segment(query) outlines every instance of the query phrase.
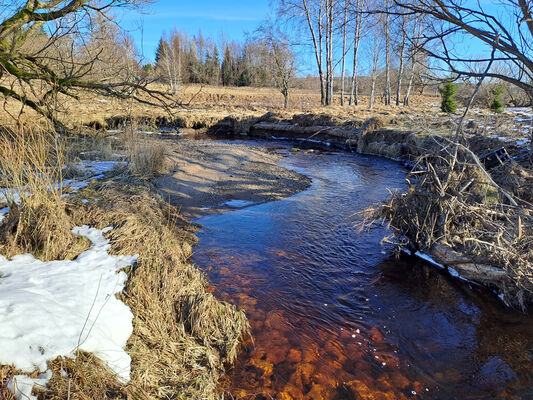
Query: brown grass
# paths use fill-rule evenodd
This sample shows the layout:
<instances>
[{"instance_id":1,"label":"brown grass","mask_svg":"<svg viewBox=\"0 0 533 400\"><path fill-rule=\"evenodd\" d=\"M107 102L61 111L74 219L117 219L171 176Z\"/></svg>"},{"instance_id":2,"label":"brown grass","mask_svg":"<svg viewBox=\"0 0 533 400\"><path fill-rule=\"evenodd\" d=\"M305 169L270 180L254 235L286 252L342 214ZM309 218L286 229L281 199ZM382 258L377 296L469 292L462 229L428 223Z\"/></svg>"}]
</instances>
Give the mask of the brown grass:
<instances>
[{"instance_id":1,"label":"brown grass","mask_svg":"<svg viewBox=\"0 0 533 400\"><path fill-rule=\"evenodd\" d=\"M61 187L63 159L63 147L56 137L36 129L14 132L6 129L0 139L0 187L9 188L6 196L10 211L5 221L0 227L0 253L8 257L18 254L29 252L46 261L60 258L67 259L74 257L87 247L88 241L76 237L69 231L72 227L70 212L62 195Z\"/></svg>"},{"instance_id":2,"label":"brown grass","mask_svg":"<svg viewBox=\"0 0 533 400\"><path fill-rule=\"evenodd\" d=\"M157 140L148 137L148 136L137 133L136 127L136 123L130 123L125 133L126 141L126 148L127 156L129 161L128 166L132 174L140 178L149 179L162 174L166 171L166 150L164 144Z\"/></svg>"},{"instance_id":3,"label":"brown grass","mask_svg":"<svg viewBox=\"0 0 533 400\"><path fill-rule=\"evenodd\" d=\"M91 210L91 219L98 220L101 226L112 224L116 228L109 234L113 244L112 251L122 254L141 253L136 266L131 272L124 298L135 314L134 331L129 347L133 359L132 370L132 382L128 389L136 394L141 393L149 398L214 398L217 392L216 385L221 375L221 366L234 360L240 337L248 332L248 324L245 316L233 306L218 301L206 292L207 283L204 275L187 261L192 252L191 245L194 239L190 230L177 227L185 224L174 208L170 207L146 188L134 185L128 186L106 184L99 188L97 194L108 206ZM191 302L191 299L204 299L198 303Z\"/></svg>"},{"instance_id":4,"label":"brown grass","mask_svg":"<svg viewBox=\"0 0 533 400\"><path fill-rule=\"evenodd\" d=\"M12 392L7 389L10 377L14 376L14 369L10 367L0 367L0 400L15 400L15 397Z\"/></svg>"},{"instance_id":5,"label":"brown grass","mask_svg":"<svg viewBox=\"0 0 533 400\"><path fill-rule=\"evenodd\" d=\"M3 176L5 185L24 187L26 191L20 203L11 202L9 215L1 226L7 235L2 237L0 252L9 257L26 251L46 260L72 258L87 248L88 243L70 233L74 226L88 224L101 228L112 225L114 229L108 234L114 254L140 254L136 265L128 269L129 279L122 297L134 314L134 331L126 348L132 359L132 379L127 385L120 384L98 359L89 354L81 354L76 360L59 358L49 363L54 373L48 389L38 393L39 399L163 399L172 398L195 399L216 399L219 393L218 382L224 371L224 366L234 362L241 338L248 334L249 326L245 315L230 304L218 301L206 290L207 282L203 274L189 262L195 240L194 231L181 217L176 209L168 205L154 191L145 178L159 170L156 164L146 164L136 177L128 169L118 170L107 182L95 183L67 199L61 198L61 189L54 189L49 179L60 171L61 153L37 136L30 140L4 136L2 144L3 158L1 166L7 172ZM0 370L0 398L13 398L6 390L7 379L20 372L4 365ZM90 206L82 203L81 198L90 200ZM62 368L67 375L59 373Z\"/></svg>"}]
</instances>

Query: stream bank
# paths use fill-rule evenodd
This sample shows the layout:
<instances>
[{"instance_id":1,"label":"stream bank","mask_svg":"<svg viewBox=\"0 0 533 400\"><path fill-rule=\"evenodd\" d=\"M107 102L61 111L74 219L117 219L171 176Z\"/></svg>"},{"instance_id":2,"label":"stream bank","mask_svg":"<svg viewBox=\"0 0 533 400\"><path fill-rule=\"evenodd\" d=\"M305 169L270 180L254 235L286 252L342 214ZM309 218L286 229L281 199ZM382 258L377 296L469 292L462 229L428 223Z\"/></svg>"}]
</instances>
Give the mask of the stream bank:
<instances>
[{"instance_id":1,"label":"stream bank","mask_svg":"<svg viewBox=\"0 0 533 400\"><path fill-rule=\"evenodd\" d=\"M394 257L393 245L379 245L387 230L378 226L361 233L356 226L359 218L352 213L388 197L388 188L405 189L405 171L398 163L376 157L329 151L290 152L293 142L251 141L237 143L259 144L285 154L280 165L311 177L313 182L308 190L282 200L249 206L226 213L207 215L195 221L202 225L192 261L207 273L217 297L236 304L245 311L252 327L254 342L246 345L224 385L234 398L267 399L367 399L531 399L532 319L508 309L486 289L467 286L414 257Z\"/></svg>"},{"instance_id":2,"label":"stream bank","mask_svg":"<svg viewBox=\"0 0 533 400\"><path fill-rule=\"evenodd\" d=\"M505 146L510 161L491 169L491 179L485 171L453 175L466 181L457 184L465 190L481 186L482 190L469 200L474 202L463 210L451 213L440 206L427 212L431 214L415 215L419 205L412 201L411 208L407 208L412 218L433 221L434 234L428 235L434 239L424 242L418 237L425 235L423 226L413 233L408 221L403 225L393 225L398 219L392 219L393 226L399 234L397 240L422 256L428 258L435 264L443 267L452 275L471 282L492 287L507 304L526 309L533 300L533 284L531 280L532 260L527 254L519 254L524 250L518 250L509 256L505 250L499 252L502 243L493 238L484 239L486 250L465 246L463 242L479 239L470 237L462 231L454 234L453 228L456 224L452 218L445 218L449 214L462 221L472 212L465 209L471 206L484 207L484 203L505 204L510 196L516 196L525 207L516 218L522 218L525 225L518 230L528 232L531 228L528 207L533 201L533 170L527 161L528 155L523 146L528 144L526 139L514 140L493 135L488 137L479 134L478 125L470 120L465 129L464 137L473 157L482 158L485 154ZM296 115L289 119L282 119L270 112L258 118L244 119L229 116L207 130L211 135L248 136L271 140L290 140L302 146L324 146L384 157L414 165L420 160L429 164L451 155L447 149L451 144L449 135L457 121L450 119L443 134L433 133L428 129L415 131L397 126L396 121L387 115L376 115L364 121L353 120L342 123L324 115ZM415 188L419 179L426 175L427 166L422 166L409 177ZM393 213L375 213L374 218L389 218ZM498 238L498 232L507 227L499 223L493 236ZM438 234L450 231L450 240ZM447 197L461 195L461 189L454 194L449 193ZM527 249L523 240L515 245ZM442 196L435 187L435 196ZM513 267L517 262L525 266ZM435 185L439 185L440 180L436 178ZM509 242L506 246L515 246Z\"/></svg>"}]
</instances>

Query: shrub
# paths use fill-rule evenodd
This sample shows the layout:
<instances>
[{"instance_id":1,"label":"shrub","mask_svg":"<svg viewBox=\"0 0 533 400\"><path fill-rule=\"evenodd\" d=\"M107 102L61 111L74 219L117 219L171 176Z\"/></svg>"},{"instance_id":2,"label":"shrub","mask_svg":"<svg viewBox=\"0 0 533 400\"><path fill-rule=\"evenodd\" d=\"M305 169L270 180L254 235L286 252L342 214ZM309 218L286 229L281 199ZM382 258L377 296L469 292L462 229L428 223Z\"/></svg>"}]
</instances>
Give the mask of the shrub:
<instances>
[{"instance_id":1,"label":"shrub","mask_svg":"<svg viewBox=\"0 0 533 400\"><path fill-rule=\"evenodd\" d=\"M490 108L492 112L497 113L501 113L503 110L504 105L500 97L503 93L503 88L502 86L498 86L491 91L493 98L491 105L490 103Z\"/></svg>"},{"instance_id":2,"label":"shrub","mask_svg":"<svg viewBox=\"0 0 533 400\"><path fill-rule=\"evenodd\" d=\"M454 97L457 92L456 86L452 82L447 82L440 90L442 98L441 109L443 112L451 113L455 113L456 109L456 103Z\"/></svg>"}]
</instances>

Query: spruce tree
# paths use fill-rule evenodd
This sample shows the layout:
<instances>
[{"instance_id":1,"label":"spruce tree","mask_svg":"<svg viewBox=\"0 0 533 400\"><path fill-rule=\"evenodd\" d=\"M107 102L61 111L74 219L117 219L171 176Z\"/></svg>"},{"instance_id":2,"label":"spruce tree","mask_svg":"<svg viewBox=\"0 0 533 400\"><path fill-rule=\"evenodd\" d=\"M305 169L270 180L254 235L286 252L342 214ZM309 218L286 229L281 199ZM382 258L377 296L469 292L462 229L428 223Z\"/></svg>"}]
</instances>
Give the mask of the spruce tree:
<instances>
[{"instance_id":1,"label":"spruce tree","mask_svg":"<svg viewBox=\"0 0 533 400\"><path fill-rule=\"evenodd\" d=\"M452 82L448 82L439 90L442 96L441 111L449 113L455 113L456 109L456 104L454 96L457 92L456 86Z\"/></svg>"},{"instance_id":2,"label":"spruce tree","mask_svg":"<svg viewBox=\"0 0 533 400\"><path fill-rule=\"evenodd\" d=\"M493 98L492 102L490 106L491 111L495 113L501 113L503 110L504 105L500 97L503 93L503 87L499 85L491 91Z\"/></svg>"},{"instance_id":3,"label":"spruce tree","mask_svg":"<svg viewBox=\"0 0 533 400\"><path fill-rule=\"evenodd\" d=\"M159 41L157 49L156 48L155 61L156 67L161 67L161 63L165 60L169 53L170 47L167 41L162 37L161 37Z\"/></svg>"},{"instance_id":4,"label":"spruce tree","mask_svg":"<svg viewBox=\"0 0 533 400\"><path fill-rule=\"evenodd\" d=\"M223 60L222 65L222 82L223 86L229 86L234 83L233 78L234 63L228 46L225 47Z\"/></svg>"}]
</instances>

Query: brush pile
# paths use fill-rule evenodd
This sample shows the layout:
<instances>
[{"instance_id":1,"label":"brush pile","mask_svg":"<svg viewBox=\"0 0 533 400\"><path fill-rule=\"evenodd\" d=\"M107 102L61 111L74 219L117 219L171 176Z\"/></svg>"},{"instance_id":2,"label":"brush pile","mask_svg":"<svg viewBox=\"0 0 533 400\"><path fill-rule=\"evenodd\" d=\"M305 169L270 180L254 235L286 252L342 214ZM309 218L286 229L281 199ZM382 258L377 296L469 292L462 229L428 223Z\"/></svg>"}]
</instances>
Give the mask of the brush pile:
<instances>
[{"instance_id":1,"label":"brush pile","mask_svg":"<svg viewBox=\"0 0 533 400\"><path fill-rule=\"evenodd\" d=\"M497 183L490 174L498 175L493 171L488 172L475 154L464 145L443 139L434 150L419 158L408 179L409 189L404 193L395 192L388 201L377 208L367 210L366 221L385 218L394 230L394 237L401 241L400 245L428 254L437 262L451 268L461 276L472 281L490 286L497 290L506 303L524 309L533 301L533 206L506 188L515 185L506 185L505 174L500 174Z\"/></svg>"}]
</instances>

